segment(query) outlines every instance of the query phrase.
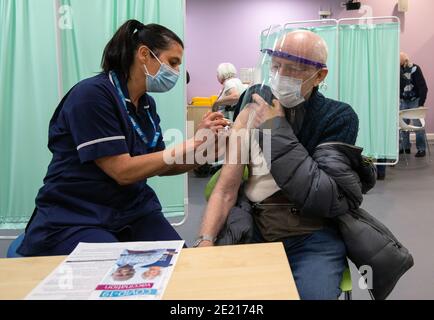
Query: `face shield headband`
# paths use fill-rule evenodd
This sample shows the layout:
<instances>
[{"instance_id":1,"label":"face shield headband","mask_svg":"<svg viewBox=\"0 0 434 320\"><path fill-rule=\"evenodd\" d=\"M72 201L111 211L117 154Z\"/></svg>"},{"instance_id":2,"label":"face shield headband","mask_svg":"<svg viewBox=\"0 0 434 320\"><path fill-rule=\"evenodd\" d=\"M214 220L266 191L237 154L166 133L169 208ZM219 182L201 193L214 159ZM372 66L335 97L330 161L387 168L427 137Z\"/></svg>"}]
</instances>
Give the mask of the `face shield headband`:
<instances>
[{"instance_id":1,"label":"face shield headband","mask_svg":"<svg viewBox=\"0 0 434 320\"><path fill-rule=\"evenodd\" d=\"M319 69L324 68L328 67L327 66L326 64L314 61L301 57L293 55L290 54L285 52L279 51L275 51L271 49L262 49L261 51L262 53L266 53L271 56L274 57L282 58L287 60L292 61L303 64L313 66Z\"/></svg>"}]
</instances>

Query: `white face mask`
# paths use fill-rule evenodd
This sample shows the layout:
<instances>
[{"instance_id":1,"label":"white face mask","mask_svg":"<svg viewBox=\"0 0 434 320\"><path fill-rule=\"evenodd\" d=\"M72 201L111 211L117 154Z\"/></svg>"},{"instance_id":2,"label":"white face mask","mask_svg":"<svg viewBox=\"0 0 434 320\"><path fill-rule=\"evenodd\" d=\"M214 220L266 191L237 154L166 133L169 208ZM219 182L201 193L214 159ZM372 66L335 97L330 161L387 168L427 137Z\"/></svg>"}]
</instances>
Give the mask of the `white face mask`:
<instances>
[{"instance_id":1,"label":"white face mask","mask_svg":"<svg viewBox=\"0 0 434 320\"><path fill-rule=\"evenodd\" d=\"M302 94L302 85L307 82L311 80L319 71L319 70L308 79L303 82L303 80L287 76L276 75L270 72L270 86L273 94L279 101L283 107L289 108L293 108L305 101L305 100Z\"/></svg>"}]
</instances>

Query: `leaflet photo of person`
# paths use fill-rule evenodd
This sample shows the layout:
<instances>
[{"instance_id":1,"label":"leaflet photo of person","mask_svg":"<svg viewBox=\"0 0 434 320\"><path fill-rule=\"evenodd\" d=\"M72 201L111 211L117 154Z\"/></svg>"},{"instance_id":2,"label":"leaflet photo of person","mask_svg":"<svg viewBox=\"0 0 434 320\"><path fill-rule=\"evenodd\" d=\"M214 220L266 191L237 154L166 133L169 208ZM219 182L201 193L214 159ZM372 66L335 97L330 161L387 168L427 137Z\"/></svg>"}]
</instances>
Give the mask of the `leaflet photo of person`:
<instances>
[{"instance_id":1,"label":"leaflet photo of person","mask_svg":"<svg viewBox=\"0 0 434 320\"><path fill-rule=\"evenodd\" d=\"M116 281L127 281L131 279L135 274L135 270L133 266L129 265L125 265L116 269L116 270L112 275L113 280Z\"/></svg>"},{"instance_id":2,"label":"leaflet photo of person","mask_svg":"<svg viewBox=\"0 0 434 320\"><path fill-rule=\"evenodd\" d=\"M145 280L153 280L159 276L161 275L161 267L159 266L151 266L147 271L143 272L142 277Z\"/></svg>"}]
</instances>

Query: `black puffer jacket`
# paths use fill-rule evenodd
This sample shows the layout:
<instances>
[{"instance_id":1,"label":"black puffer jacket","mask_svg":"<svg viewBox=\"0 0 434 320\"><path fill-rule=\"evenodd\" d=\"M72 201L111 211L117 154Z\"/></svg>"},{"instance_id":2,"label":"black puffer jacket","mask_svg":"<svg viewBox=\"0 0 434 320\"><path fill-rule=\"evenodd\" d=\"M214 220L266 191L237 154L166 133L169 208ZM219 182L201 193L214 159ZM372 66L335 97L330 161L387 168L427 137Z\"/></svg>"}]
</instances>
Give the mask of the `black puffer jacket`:
<instances>
[{"instance_id":1,"label":"black puffer jacket","mask_svg":"<svg viewBox=\"0 0 434 320\"><path fill-rule=\"evenodd\" d=\"M298 207L301 215L330 218L337 222L347 250L347 255L358 268L370 267L378 280L374 281L370 293L376 299L386 299L404 273L414 265L413 258L406 248L399 242L390 230L379 221L360 208L363 199L362 195L375 186L376 178L376 169L372 162L361 156L362 149L342 142L328 142L317 145L311 157L297 138L285 118L275 118L263 124L259 143L265 140L266 128L271 129L271 156L269 160L273 177L288 199ZM250 213L252 208L241 197L237 206L231 210L224 228L218 238L217 245L254 242L254 223Z\"/></svg>"},{"instance_id":2,"label":"black puffer jacket","mask_svg":"<svg viewBox=\"0 0 434 320\"><path fill-rule=\"evenodd\" d=\"M285 109L286 117L277 117L266 122L260 127L259 143L262 148L263 141L271 141L271 157L265 156L274 179L288 199L301 210L301 214L307 217L331 218L345 214L348 210L358 208L363 200L362 194L375 184L375 172L369 172L369 176L360 177L356 171L361 165L361 149L353 146L357 139L358 127L358 117L352 108L347 104L326 98L315 89L313 94L303 105L304 113L302 127L295 133L287 119L293 119L293 109ZM239 197L237 206L232 209L225 226L220 234L221 244L239 243L239 240L246 241L251 233L248 224L252 222L249 213L243 214L248 206L246 201ZM271 88L255 86L247 90L245 99L250 102L252 93L258 93L270 104L272 99Z\"/></svg>"},{"instance_id":3,"label":"black puffer jacket","mask_svg":"<svg viewBox=\"0 0 434 320\"><path fill-rule=\"evenodd\" d=\"M293 171L299 170L305 166L309 168L309 179L299 181L295 179L302 179L302 173L287 171L283 174L289 176L286 184L282 183L279 185L283 190L289 199L301 209L301 214L312 213L311 216L324 217L336 217L347 213L352 209L358 209L362 201L362 195L374 187L376 182L376 167L367 159L362 157L362 148L338 142L330 142L318 146L312 158L306 155L302 157L305 163L297 166ZM225 245L245 243L250 243L254 234L254 222L252 216L252 205L240 189L236 206L231 209L226 222L218 236L217 245ZM303 206L301 194L307 194L306 201L318 201ZM290 188L290 180L297 184L297 188ZM274 167L274 174L278 173L279 168ZM320 200L323 197L331 197L328 199ZM297 196L299 203L296 202Z\"/></svg>"},{"instance_id":4,"label":"black puffer jacket","mask_svg":"<svg viewBox=\"0 0 434 320\"><path fill-rule=\"evenodd\" d=\"M301 210L300 214L311 217L319 217L332 218L346 213L351 209L359 208L363 200L363 193L375 185L375 168L371 165L361 178L357 172L363 165L361 154L362 149L340 142L329 142L318 145L311 156L297 138L285 118L279 117L270 120L261 126L260 145L262 145L262 141L271 141L271 157L265 157L270 160L271 174L288 199ZM263 136L271 133L271 137L267 138Z\"/></svg>"}]
</instances>

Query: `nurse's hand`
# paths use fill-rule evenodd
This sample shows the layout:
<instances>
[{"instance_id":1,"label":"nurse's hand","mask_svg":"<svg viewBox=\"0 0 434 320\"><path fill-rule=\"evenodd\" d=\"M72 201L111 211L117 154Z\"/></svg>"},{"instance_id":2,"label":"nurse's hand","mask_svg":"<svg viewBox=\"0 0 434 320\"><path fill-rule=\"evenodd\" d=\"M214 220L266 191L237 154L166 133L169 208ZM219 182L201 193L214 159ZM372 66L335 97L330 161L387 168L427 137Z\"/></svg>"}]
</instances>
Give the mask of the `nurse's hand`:
<instances>
[{"instance_id":1,"label":"nurse's hand","mask_svg":"<svg viewBox=\"0 0 434 320\"><path fill-rule=\"evenodd\" d=\"M212 157L212 161L217 161L224 156L226 148L224 143L226 139L224 137L229 131L225 130L225 127L229 127L231 123L227 118L226 120L221 112L209 112L205 114L199 126L194 138L195 149L200 146L207 149L213 146L214 152L214 156L210 155L210 160Z\"/></svg>"},{"instance_id":2,"label":"nurse's hand","mask_svg":"<svg viewBox=\"0 0 434 320\"><path fill-rule=\"evenodd\" d=\"M225 127L231 124L229 120L224 118L223 114L220 112L208 112L208 113L204 115L198 127L198 131L202 129L209 130L210 130L215 134L216 134Z\"/></svg>"}]
</instances>

